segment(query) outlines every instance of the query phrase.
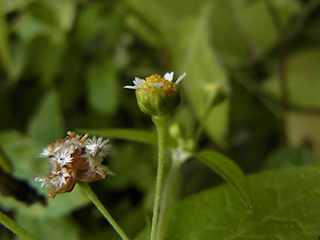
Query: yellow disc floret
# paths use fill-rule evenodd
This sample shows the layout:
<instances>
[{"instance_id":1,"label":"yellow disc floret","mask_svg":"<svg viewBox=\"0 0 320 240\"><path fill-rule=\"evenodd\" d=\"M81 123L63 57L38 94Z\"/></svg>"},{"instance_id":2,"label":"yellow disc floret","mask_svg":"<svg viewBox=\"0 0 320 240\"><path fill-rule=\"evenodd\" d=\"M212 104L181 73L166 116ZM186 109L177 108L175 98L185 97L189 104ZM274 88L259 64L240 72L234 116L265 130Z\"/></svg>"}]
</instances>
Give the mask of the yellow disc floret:
<instances>
[{"instance_id":1,"label":"yellow disc floret","mask_svg":"<svg viewBox=\"0 0 320 240\"><path fill-rule=\"evenodd\" d=\"M143 87L150 89L148 90L151 90L155 88L160 88L163 94L166 95L171 94L177 91L176 84L171 81L167 80L166 78L162 78L160 75L156 74L146 78L146 82L140 85ZM153 85L158 84L160 84L163 83L163 86L155 87L153 87Z\"/></svg>"}]
</instances>

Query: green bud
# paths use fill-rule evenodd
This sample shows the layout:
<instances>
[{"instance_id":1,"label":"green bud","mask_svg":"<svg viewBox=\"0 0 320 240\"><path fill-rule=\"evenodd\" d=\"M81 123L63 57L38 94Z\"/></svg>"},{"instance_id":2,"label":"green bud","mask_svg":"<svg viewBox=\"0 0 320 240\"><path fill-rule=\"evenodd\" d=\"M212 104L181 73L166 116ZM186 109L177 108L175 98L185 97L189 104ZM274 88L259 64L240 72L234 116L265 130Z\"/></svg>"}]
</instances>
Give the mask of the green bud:
<instances>
[{"instance_id":1,"label":"green bud","mask_svg":"<svg viewBox=\"0 0 320 240\"><path fill-rule=\"evenodd\" d=\"M156 74L146 78L145 80L136 77L133 82L135 86L125 86L125 88L132 89L136 89L136 95L139 107L141 111L147 114L154 116L161 116L166 115L170 113L177 108L180 102L180 93L178 87L178 83L185 77L185 73L180 76L174 84L173 80L173 72L169 73L166 73L163 78L159 75Z\"/></svg>"},{"instance_id":2,"label":"green bud","mask_svg":"<svg viewBox=\"0 0 320 240\"><path fill-rule=\"evenodd\" d=\"M142 88L136 90L136 95L138 104L141 111L147 114L153 115L156 116L160 116L168 114L174 110L176 109L180 102L180 95L178 91L172 92L170 94L166 94L161 88L155 89L149 90L151 89L142 89Z\"/></svg>"},{"instance_id":3,"label":"green bud","mask_svg":"<svg viewBox=\"0 0 320 240\"><path fill-rule=\"evenodd\" d=\"M184 147L185 149L191 152L194 152L196 149L196 143L194 139L187 139L185 142Z\"/></svg>"},{"instance_id":4,"label":"green bud","mask_svg":"<svg viewBox=\"0 0 320 240\"><path fill-rule=\"evenodd\" d=\"M169 133L172 138L176 140L181 139L185 137L185 131L186 133L185 129L181 124L176 122L177 123L173 123L169 128Z\"/></svg>"},{"instance_id":5,"label":"green bud","mask_svg":"<svg viewBox=\"0 0 320 240\"><path fill-rule=\"evenodd\" d=\"M213 106L217 105L225 100L230 94L230 89L228 86L219 84L208 84L207 86L206 84L205 90L210 93L211 99L211 105Z\"/></svg>"}]
</instances>

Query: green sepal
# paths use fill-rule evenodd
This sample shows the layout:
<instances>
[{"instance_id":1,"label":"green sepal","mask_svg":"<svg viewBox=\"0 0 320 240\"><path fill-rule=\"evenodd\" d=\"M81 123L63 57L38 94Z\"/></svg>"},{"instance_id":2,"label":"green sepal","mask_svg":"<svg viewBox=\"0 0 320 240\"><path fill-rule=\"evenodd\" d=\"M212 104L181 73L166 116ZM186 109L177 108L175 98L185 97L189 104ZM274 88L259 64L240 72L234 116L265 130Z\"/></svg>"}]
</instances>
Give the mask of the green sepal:
<instances>
[{"instance_id":1,"label":"green sepal","mask_svg":"<svg viewBox=\"0 0 320 240\"><path fill-rule=\"evenodd\" d=\"M136 90L136 95L138 104L141 111L147 114L154 116L159 116L166 115L170 113L177 108L177 107L180 103L181 99L180 98L180 93L178 89L174 92L167 93L160 88L158 88L148 89L140 88Z\"/></svg>"}]
</instances>

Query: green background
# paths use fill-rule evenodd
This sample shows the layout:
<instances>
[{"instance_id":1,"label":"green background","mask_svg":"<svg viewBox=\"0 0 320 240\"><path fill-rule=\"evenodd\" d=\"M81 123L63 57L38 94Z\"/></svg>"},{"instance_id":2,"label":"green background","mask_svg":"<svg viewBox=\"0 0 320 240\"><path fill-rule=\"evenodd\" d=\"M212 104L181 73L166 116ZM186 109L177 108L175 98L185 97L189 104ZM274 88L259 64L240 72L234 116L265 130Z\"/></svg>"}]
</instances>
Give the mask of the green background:
<instances>
[{"instance_id":1,"label":"green background","mask_svg":"<svg viewBox=\"0 0 320 240\"><path fill-rule=\"evenodd\" d=\"M101 134L110 137L114 149L104 162L117 174L90 185L101 200L130 237L136 237L150 222L156 170L156 147L153 143L155 130L150 118L139 110L133 90L123 89L124 85L131 85L135 77L144 78L157 73L175 72L174 80L183 73L188 73L181 83L182 102L170 121L184 124L187 138L192 138L209 104L211 84L228 85L232 92L225 101L212 109L205 122L204 131L199 140L199 149L209 149L221 152L235 161L247 175L254 174L247 178L255 200L252 209L248 211L227 185L216 187L223 181L196 158L191 158L181 167L181 188L178 198L186 200L175 205L169 213L168 228L165 233L166 239L262 239L271 240L318 239L320 222L319 170L320 132L320 0L192 0L188 1L150 0L0 0L0 154L1 178L5 179L0 184L0 209L40 239L118 239L117 235L79 189L47 200L47 207L41 206L40 196L26 192L20 200L16 200L19 190L10 190L8 185L15 185L17 179L23 180L44 196L49 192L40 188L33 178L45 175L49 166L46 159L38 159L42 149L58 138L63 138L69 130L86 129L91 131L105 129L132 128L150 131L151 135L142 135L139 143L121 139L127 134ZM1 226L0 239L15 239L14 235ZM166 170L170 162L168 150ZM35 203L27 206L30 197ZM146 239L142 233L139 238Z\"/></svg>"}]
</instances>

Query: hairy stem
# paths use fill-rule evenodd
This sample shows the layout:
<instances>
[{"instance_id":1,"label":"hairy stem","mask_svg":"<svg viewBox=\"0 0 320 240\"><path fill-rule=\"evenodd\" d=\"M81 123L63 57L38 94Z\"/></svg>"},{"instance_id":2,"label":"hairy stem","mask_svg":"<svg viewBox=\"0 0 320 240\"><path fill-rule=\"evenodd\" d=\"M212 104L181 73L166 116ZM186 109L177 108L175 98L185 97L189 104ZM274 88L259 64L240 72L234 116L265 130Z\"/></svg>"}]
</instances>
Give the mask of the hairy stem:
<instances>
[{"instance_id":1,"label":"hairy stem","mask_svg":"<svg viewBox=\"0 0 320 240\"><path fill-rule=\"evenodd\" d=\"M36 240L38 239L29 233L29 232L17 225L17 223L6 215L0 211L0 223L3 225L18 236L22 239L27 240Z\"/></svg>"},{"instance_id":2,"label":"hairy stem","mask_svg":"<svg viewBox=\"0 0 320 240\"><path fill-rule=\"evenodd\" d=\"M156 181L156 189L154 201L153 215L152 219L151 232L150 238L151 240L155 240L156 239L157 227L159 211L159 202L161 190L161 187L163 171L164 161L165 149L166 127L168 119L169 116L152 116L152 120L156 126L158 135L158 165Z\"/></svg>"},{"instance_id":3,"label":"hairy stem","mask_svg":"<svg viewBox=\"0 0 320 240\"><path fill-rule=\"evenodd\" d=\"M101 202L96 195L92 190L88 183L82 182L78 182L78 183L81 187L83 191L97 208L100 212L106 219L110 224L123 240L129 240L128 236L124 233L124 232L112 217Z\"/></svg>"},{"instance_id":4,"label":"hairy stem","mask_svg":"<svg viewBox=\"0 0 320 240\"><path fill-rule=\"evenodd\" d=\"M167 208L168 208L170 197L174 189L174 187L179 171L182 162L173 160L167 179L164 187L163 194L161 199L160 208L159 218L157 231L156 240L158 240L162 239L162 232L164 228L164 222Z\"/></svg>"}]
</instances>

